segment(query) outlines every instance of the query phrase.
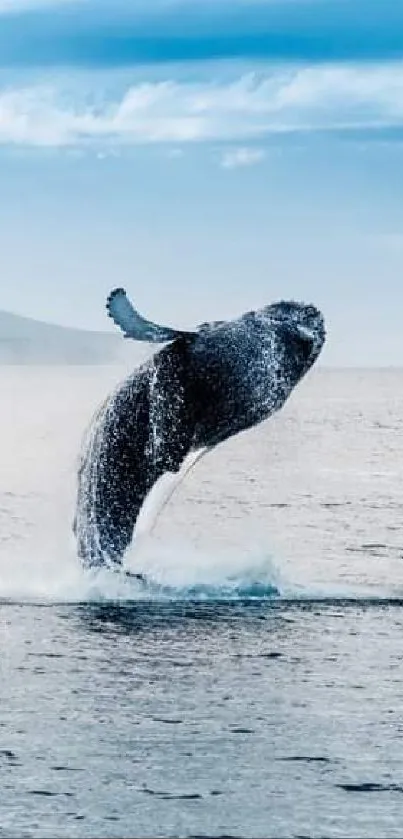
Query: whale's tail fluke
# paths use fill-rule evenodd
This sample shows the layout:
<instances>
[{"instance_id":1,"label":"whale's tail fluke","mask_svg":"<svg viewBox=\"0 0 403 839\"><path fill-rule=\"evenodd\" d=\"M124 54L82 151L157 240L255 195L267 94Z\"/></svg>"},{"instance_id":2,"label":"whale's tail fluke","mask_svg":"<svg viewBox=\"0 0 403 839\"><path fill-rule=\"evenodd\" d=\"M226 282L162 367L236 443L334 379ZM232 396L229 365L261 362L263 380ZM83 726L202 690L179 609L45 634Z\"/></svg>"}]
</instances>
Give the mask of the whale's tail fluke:
<instances>
[{"instance_id":1,"label":"whale's tail fluke","mask_svg":"<svg viewBox=\"0 0 403 839\"><path fill-rule=\"evenodd\" d=\"M117 326L122 330L124 337L139 341L154 343L163 343L171 341L182 336L192 336L193 333L174 329L151 322L141 316L132 305L123 288L117 288L112 291L108 297L106 306L108 314Z\"/></svg>"}]
</instances>

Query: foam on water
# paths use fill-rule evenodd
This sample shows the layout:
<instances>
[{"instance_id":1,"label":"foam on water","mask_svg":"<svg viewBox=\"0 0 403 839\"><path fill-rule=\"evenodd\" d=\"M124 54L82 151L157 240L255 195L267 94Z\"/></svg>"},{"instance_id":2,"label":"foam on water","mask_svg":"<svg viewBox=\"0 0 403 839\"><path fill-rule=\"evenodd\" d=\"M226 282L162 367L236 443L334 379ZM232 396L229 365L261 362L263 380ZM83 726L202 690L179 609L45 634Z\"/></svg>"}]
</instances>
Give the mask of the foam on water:
<instances>
[{"instance_id":1,"label":"foam on water","mask_svg":"<svg viewBox=\"0 0 403 839\"><path fill-rule=\"evenodd\" d=\"M157 516L166 500L166 487L160 487L160 491L148 497L146 510L137 537L126 555L124 570L121 574L105 569L90 572L83 569L77 557L75 541L70 527L71 509L65 497L56 502L50 517L47 504L36 499L35 506L36 519L24 528L23 516L16 532L4 534L0 554L0 600L19 603L113 602L130 603L137 601L191 601L195 600L232 601L285 599L289 601L361 599L389 599L392 593L386 589L342 584L315 585L289 579L271 555L270 548L261 541L259 547L237 548L221 546L212 550L177 536L165 541L158 536ZM145 583L125 574L126 569L130 573L144 575Z\"/></svg>"},{"instance_id":2,"label":"foam on water","mask_svg":"<svg viewBox=\"0 0 403 839\"><path fill-rule=\"evenodd\" d=\"M267 551L259 554L222 549L214 553L179 540L166 544L143 533L141 538L127 554L124 570L121 574L105 569L89 571L82 568L76 555L74 538L64 531L62 540L49 532L40 538L38 532L32 540L10 540L7 555L0 558L0 601L23 603L109 602L132 603L136 601L191 601L195 600L232 601L287 599L287 601L374 600L380 602L402 594L377 587L331 584L324 586L296 583L288 579ZM144 574L144 582L126 574L126 572Z\"/></svg>"},{"instance_id":3,"label":"foam on water","mask_svg":"<svg viewBox=\"0 0 403 839\"><path fill-rule=\"evenodd\" d=\"M126 601L150 599L213 599L266 598L278 595L281 589L280 573L268 556L258 559L224 552L215 556L179 542L175 544L162 545L152 539L146 540L144 534L139 548L133 547L128 556L125 568L129 571L144 574L146 581L142 582L132 577L105 569L89 572L82 569L76 556L73 539L61 549L61 545L51 545L51 539L45 540L40 546L33 540L31 547L26 543L10 545L7 561L2 560L0 564L0 599L19 601L63 602L101 600Z\"/></svg>"}]
</instances>

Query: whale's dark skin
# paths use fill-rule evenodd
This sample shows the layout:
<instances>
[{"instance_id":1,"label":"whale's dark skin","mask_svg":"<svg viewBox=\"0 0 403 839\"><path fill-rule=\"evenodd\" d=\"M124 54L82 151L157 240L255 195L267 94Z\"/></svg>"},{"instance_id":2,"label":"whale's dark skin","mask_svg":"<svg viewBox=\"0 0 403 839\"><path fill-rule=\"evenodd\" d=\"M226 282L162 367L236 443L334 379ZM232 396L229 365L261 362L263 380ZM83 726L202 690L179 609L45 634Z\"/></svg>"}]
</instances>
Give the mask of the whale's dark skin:
<instances>
[{"instance_id":1,"label":"whale's dark skin","mask_svg":"<svg viewBox=\"0 0 403 839\"><path fill-rule=\"evenodd\" d=\"M155 342L168 341L152 358L135 371L108 397L95 416L87 436L79 469L76 511L74 527L80 560L85 567L121 567L124 554L132 540L137 518L145 498L158 479L166 472L178 472L189 452L213 447L236 434L260 423L282 407L294 388L317 359L325 340L325 329L322 314L314 307L296 303L281 302L247 314L234 321L205 324L194 332L182 332L148 323L133 311L120 288L108 300L109 311L128 337Z\"/></svg>"}]
</instances>

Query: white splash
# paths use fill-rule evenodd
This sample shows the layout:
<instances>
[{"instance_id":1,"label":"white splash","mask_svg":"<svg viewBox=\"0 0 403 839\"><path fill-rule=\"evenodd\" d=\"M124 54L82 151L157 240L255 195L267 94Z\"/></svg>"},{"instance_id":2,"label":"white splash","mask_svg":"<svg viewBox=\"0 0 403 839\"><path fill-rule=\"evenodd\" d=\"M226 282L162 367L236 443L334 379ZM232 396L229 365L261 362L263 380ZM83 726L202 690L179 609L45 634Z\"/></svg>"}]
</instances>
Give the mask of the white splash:
<instances>
[{"instance_id":1,"label":"white splash","mask_svg":"<svg viewBox=\"0 0 403 839\"><path fill-rule=\"evenodd\" d=\"M176 489L182 482L188 473L207 452L208 447L198 450L189 452L178 472L166 472L158 479L146 497L140 510L136 523L134 538L138 542L140 539L151 535L156 525L159 516L168 503Z\"/></svg>"}]
</instances>

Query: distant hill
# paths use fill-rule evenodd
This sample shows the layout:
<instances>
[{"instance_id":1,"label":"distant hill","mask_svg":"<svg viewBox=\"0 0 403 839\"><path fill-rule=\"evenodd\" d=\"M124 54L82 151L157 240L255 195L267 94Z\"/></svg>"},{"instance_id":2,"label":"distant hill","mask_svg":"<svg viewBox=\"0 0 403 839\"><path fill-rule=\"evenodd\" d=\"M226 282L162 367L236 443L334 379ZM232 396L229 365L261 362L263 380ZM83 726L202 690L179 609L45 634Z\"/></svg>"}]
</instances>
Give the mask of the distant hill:
<instances>
[{"instance_id":1,"label":"distant hill","mask_svg":"<svg viewBox=\"0 0 403 839\"><path fill-rule=\"evenodd\" d=\"M118 332L95 332L59 326L0 311L0 364L19 364L24 365L41 364L58 365L69 364L76 365L109 364L124 362L131 358L135 360L139 353L134 343L126 341Z\"/></svg>"}]
</instances>

